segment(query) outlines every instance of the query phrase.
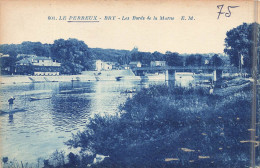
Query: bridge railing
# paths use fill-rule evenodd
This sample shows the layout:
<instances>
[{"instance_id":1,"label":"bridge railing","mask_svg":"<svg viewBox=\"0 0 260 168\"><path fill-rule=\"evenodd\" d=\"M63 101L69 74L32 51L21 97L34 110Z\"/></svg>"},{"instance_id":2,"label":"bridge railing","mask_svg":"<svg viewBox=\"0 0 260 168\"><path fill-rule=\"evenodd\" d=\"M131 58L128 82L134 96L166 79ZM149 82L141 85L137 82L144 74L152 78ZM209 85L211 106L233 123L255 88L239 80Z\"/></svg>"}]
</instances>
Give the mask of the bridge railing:
<instances>
[{"instance_id":1,"label":"bridge railing","mask_svg":"<svg viewBox=\"0 0 260 168\"><path fill-rule=\"evenodd\" d=\"M230 66L218 66L220 67L212 66L199 66L201 67L193 66L161 66L159 67L138 67L131 69L134 71L141 71L139 70L147 71L152 70L150 71L155 70L234 70L237 68Z\"/></svg>"}]
</instances>

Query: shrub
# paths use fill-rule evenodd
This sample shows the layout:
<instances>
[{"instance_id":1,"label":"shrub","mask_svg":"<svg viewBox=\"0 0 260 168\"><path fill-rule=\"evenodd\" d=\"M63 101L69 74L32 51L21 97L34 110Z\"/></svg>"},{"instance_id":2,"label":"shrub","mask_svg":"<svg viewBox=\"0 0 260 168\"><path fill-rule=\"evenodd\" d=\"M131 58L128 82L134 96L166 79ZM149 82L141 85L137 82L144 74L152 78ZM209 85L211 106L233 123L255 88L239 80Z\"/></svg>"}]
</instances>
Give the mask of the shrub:
<instances>
[{"instance_id":1,"label":"shrub","mask_svg":"<svg viewBox=\"0 0 260 168\"><path fill-rule=\"evenodd\" d=\"M81 147L82 151L90 151L94 153L111 156L101 163L91 166L95 167L186 167L244 167L249 164L249 144L239 142L248 139L249 135L250 122L251 92L247 89L225 96L209 95L207 90L200 88L170 88L164 85L159 86L152 86L137 93L132 99L128 99L125 104L121 106L121 110L126 111L119 116L96 116L87 126L86 130L78 133L66 144L72 147ZM175 158L175 160L166 163L165 158Z\"/></svg>"}]
</instances>

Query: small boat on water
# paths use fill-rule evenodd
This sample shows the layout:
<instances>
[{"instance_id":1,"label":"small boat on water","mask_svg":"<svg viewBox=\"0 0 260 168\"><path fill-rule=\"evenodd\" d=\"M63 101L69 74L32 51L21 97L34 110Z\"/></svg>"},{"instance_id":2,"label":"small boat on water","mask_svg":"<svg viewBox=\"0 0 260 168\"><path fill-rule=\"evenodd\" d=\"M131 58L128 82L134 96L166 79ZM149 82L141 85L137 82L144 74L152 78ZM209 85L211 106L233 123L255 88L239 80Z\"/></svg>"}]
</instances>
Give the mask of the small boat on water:
<instances>
[{"instance_id":1,"label":"small boat on water","mask_svg":"<svg viewBox=\"0 0 260 168\"><path fill-rule=\"evenodd\" d=\"M136 91L136 89L128 89L123 93L135 93Z\"/></svg>"},{"instance_id":2,"label":"small boat on water","mask_svg":"<svg viewBox=\"0 0 260 168\"><path fill-rule=\"evenodd\" d=\"M0 110L0 115L7 114L12 114L18 112L23 112L28 111L26 109L22 108L15 108L11 110Z\"/></svg>"},{"instance_id":3,"label":"small boat on water","mask_svg":"<svg viewBox=\"0 0 260 168\"><path fill-rule=\"evenodd\" d=\"M30 101L34 101L46 99L50 99L52 97L30 97Z\"/></svg>"},{"instance_id":4,"label":"small boat on water","mask_svg":"<svg viewBox=\"0 0 260 168\"><path fill-rule=\"evenodd\" d=\"M116 81L120 81L123 77L124 76L119 76L114 78L116 78Z\"/></svg>"}]
</instances>

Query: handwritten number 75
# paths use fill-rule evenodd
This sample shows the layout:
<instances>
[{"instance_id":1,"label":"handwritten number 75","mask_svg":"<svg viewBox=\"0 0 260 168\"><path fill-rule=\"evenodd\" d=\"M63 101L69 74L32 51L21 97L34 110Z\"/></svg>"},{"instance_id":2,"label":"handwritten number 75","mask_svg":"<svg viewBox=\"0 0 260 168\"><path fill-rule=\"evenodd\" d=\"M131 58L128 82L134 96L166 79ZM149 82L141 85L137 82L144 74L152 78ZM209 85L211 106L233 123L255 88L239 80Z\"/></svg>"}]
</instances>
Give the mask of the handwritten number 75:
<instances>
[{"instance_id":1,"label":"handwritten number 75","mask_svg":"<svg viewBox=\"0 0 260 168\"><path fill-rule=\"evenodd\" d=\"M222 5L218 5L217 7L219 10L220 11L216 13L218 13L218 18L216 19L219 19L220 15L224 14L226 17L230 17L231 15L231 10L232 8L236 8L240 6L228 6L227 8L228 12L222 12L223 10L224 4Z\"/></svg>"}]
</instances>

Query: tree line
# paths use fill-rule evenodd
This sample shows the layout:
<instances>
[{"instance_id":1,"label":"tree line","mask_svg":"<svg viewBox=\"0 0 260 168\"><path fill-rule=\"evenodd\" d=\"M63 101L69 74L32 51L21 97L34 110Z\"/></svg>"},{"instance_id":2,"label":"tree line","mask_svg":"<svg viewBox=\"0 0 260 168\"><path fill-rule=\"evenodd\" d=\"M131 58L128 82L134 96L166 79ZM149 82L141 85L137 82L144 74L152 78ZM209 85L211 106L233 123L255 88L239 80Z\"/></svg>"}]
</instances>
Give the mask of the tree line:
<instances>
[{"instance_id":1,"label":"tree line","mask_svg":"<svg viewBox=\"0 0 260 168\"><path fill-rule=\"evenodd\" d=\"M119 63L121 65L128 64L132 61L139 61L145 66L149 66L151 61L166 61L168 66L202 66L205 64L205 60L209 58L209 64L207 65L219 66L223 65L225 61L222 60L219 55L215 54L216 55L210 57L209 54L180 54L176 52L171 52L167 51L165 54L158 52L140 52L136 47L132 51L126 50L105 49L97 48L90 48L82 41L75 39L70 39L66 40L62 39L57 39L59 40L55 40L53 44L43 44L39 42L24 42L20 44L5 44L0 46L1 52L4 54L9 54L11 57L1 57L1 68L10 67L14 67L16 62L23 58L21 57L17 57L18 54L24 54L42 56L46 57L50 57L55 60L61 63L61 74L78 74L85 70L94 70L94 61L100 59L104 61L115 62Z\"/></svg>"},{"instance_id":2,"label":"tree line","mask_svg":"<svg viewBox=\"0 0 260 168\"><path fill-rule=\"evenodd\" d=\"M213 66L221 66L229 64L238 67L242 65L245 70L250 71L252 64L253 47L255 43L259 44L259 36L257 38L253 38L256 30L259 34L259 24L255 23L250 24L244 23L232 29L227 32L225 40L225 47L224 51L229 57L217 54L180 54L176 52L172 52L168 51L164 54L156 51L154 52L141 52L135 47L132 51L126 50L107 49L95 48L89 48L85 42L77 39L70 38L66 40L62 39L55 40L53 44L43 44L40 42L31 42L27 41L20 44L6 44L0 45L0 52L4 54L9 54L11 57L1 57L1 68L10 67L15 67L15 62L22 58L17 58L17 54L31 54L41 56L50 57L61 63L61 74L78 74L85 70L94 70L94 61L98 59L105 61L116 62L122 65L127 64L132 61L140 61L145 66L149 66L151 61L166 61L168 66L202 66L206 65ZM260 49L256 44L258 53Z\"/></svg>"}]
</instances>

